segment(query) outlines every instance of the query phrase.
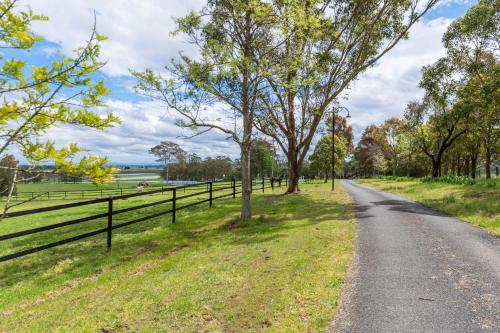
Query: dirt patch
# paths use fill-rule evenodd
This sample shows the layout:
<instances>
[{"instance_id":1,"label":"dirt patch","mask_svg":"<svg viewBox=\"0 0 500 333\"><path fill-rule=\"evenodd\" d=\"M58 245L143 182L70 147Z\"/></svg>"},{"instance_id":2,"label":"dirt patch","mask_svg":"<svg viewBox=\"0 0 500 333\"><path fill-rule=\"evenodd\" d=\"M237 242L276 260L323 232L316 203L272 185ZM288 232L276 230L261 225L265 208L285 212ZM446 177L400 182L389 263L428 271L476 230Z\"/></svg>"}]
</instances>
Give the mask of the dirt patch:
<instances>
[{"instance_id":1,"label":"dirt patch","mask_svg":"<svg viewBox=\"0 0 500 333\"><path fill-rule=\"evenodd\" d=\"M189 244L181 244L183 245L176 246L160 256L161 259L163 259L168 257L184 249L189 247L191 245Z\"/></svg>"},{"instance_id":2,"label":"dirt patch","mask_svg":"<svg viewBox=\"0 0 500 333\"><path fill-rule=\"evenodd\" d=\"M141 276L150 271L153 269L158 267L158 264L156 263L152 263L148 262L141 265L135 269L128 272L127 275L129 277L136 277Z\"/></svg>"},{"instance_id":3,"label":"dirt patch","mask_svg":"<svg viewBox=\"0 0 500 333\"><path fill-rule=\"evenodd\" d=\"M46 292L45 297L39 297L33 300L23 304L19 305L16 310L23 310L35 305L41 304L49 300L53 299L70 291L76 288L84 283L84 281L93 280L97 278L93 276L83 280L74 280L68 281L64 283L61 289L54 290ZM8 316L12 314L15 310L7 310L0 312L0 318Z\"/></svg>"}]
</instances>

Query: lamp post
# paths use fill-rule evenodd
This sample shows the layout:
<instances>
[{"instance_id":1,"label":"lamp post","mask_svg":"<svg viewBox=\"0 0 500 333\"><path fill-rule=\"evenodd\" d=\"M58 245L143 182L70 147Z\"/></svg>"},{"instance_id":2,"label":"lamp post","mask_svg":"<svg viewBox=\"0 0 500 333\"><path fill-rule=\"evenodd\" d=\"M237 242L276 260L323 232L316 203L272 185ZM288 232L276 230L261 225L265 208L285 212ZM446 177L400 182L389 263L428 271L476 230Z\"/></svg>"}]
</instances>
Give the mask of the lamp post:
<instances>
[{"instance_id":1,"label":"lamp post","mask_svg":"<svg viewBox=\"0 0 500 333\"><path fill-rule=\"evenodd\" d=\"M332 163L331 168L332 168L331 172L332 184L332 191L336 190L335 189L334 181L335 179L335 127L336 109L343 110L347 112L347 114L346 118L351 118L349 110L346 107L340 106L332 109Z\"/></svg>"}]
</instances>

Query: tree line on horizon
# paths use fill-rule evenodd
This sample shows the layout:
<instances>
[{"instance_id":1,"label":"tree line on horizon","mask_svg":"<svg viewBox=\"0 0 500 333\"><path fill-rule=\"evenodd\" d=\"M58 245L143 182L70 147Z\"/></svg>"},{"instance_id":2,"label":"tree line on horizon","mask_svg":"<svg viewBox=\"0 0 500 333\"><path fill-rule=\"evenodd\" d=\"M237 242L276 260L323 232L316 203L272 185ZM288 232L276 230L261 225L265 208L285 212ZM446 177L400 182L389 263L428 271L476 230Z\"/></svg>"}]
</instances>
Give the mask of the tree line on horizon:
<instances>
[{"instance_id":1,"label":"tree line on horizon","mask_svg":"<svg viewBox=\"0 0 500 333\"><path fill-rule=\"evenodd\" d=\"M157 162L163 163L163 169L160 174L164 180L191 180L200 181L223 180L240 179L241 171L241 164L239 159L231 159L230 157L221 155L214 157L209 157L203 158L194 153L187 153L179 144L169 141L162 141L148 151L157 158ZM273 145L264 139L259 139L254 142L251 151L251 175L253 179L259 178L282 177L286 176L287 169L286 160L277 155Z\"/></svg>"}]
</instances>

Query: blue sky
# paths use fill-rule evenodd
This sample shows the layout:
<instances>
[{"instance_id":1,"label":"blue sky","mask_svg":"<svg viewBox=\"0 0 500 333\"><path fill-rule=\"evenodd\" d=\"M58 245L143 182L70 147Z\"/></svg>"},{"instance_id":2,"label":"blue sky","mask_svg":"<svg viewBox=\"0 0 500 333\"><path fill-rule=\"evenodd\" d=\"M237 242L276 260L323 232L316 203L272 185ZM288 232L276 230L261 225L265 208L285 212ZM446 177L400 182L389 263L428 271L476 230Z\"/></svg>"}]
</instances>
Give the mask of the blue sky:
<instances>
[{"instance_id":1,"label":"blue sky","mask_svg":"<svg viewBox=\"0 0 500 333\"><path fill-rule=\"evenodd\" d=\"M53 129L44 137L60 144L79 142L95 154L109 156L113 163L151 163L155 159L147 153L148 149L161 140L177 141L187 152L194 152L202 156L228 155L234 158L238 158L238 147L223 135L214 131L189 140L180 138L188 133L174 125L176 116L159 103L139 96L133 92L134 81L129 72L130 68L142 70L148 67L161 72L171 58L177 56L181 51L187 54L195 54L193 49L180 37L172 37L169 33L173 28L173 17L180 17L190 10L202 8L204 0L144 0L140 1L120 0L20 0L21 6L29 5L34 11L48 15L50 20L46 22L39 22L34 25L34 31L44 37L46 41L38 44L31 53L22 57L38 65L57 56L57 50L68 55L88 38L93 22L93 10L97 12L97 27L99 32L109 38L102 46L102 59L108 62L98 77L103 78L111 92L106 101L109 109L122 119L122 124L105 132L66 127ZM422 97L422 91L417 88L421 67L431 63L444 54L440 38L451 20L464 14L475 1L465 0L444 0L410 30L410 39L402 42L375 66L362 74L347 93L344 105L350 109L352 117L350 121L358 139L364 127L373 123L378 124L392 116L401 116L408 101ZM211 110L216 116L219 110Z\"/></svg>"}]
</instances>

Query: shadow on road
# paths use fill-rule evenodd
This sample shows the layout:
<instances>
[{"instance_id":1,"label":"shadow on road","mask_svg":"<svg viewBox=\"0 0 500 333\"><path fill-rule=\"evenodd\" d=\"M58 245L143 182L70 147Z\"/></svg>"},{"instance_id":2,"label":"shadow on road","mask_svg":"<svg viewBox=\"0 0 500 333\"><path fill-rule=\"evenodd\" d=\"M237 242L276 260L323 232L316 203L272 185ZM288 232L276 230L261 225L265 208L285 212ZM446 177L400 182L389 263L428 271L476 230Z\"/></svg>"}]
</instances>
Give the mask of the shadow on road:
<instances>
[{"instance_id":1,"label":"shadow on road","mask_svg":"<svg viewBox=\"0 0 500 333\"><path fill-rule=\"evenodd\" d=\"M370 208L388 206L384 208L390 211L425 215L445 217L449 216L444 213L437 211L417 203L410 202L403 200L383 200L379 201L372 201L369 205L355 204L354 207L357 219L361 219L373 217L375 216L369 213Z\"/></svg>"},{"instance_id":2,"label":"shadow on road","mask_svg":"<svg viewBox=\"0 0 500 333\"><path fill-rule=\"evenodd\" d=\"M381 200L383 201L378 201L370 202L376 206L391 206L385 209L393 211L408 213L427 215L445 217L449 216L446 214L430 208L418 203L401 200Z\"/></svg>"}]
</instances>

